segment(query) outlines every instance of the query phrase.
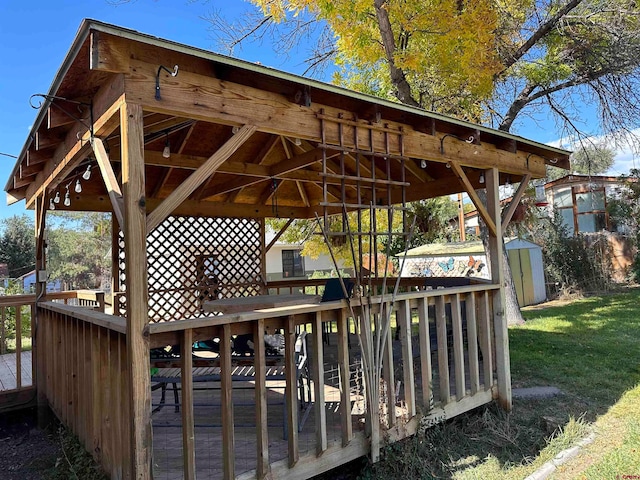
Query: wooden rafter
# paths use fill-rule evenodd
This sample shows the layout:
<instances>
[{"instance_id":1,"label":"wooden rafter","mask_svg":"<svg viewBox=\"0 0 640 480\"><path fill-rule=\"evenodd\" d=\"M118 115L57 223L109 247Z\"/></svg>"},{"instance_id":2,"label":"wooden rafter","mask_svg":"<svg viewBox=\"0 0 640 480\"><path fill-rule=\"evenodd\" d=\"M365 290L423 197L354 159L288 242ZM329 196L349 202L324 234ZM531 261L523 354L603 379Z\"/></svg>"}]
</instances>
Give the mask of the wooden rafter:
<instances>
[{"instance_id":1,"label":"wooden rafter","mask_svg":"<svg viewBox=\"0 0 640 480\"><path fill-rule=\"evenodd\" d=\"M147 216L147 228L148 232L152 231L168 216L175 210L177 206L189 197L189 195L211 175L239 148L251 137L256 130L256 127L252 125L245 125L221 147L197 170L193 173L163 201L161 205Z\"/></svg>"},{"instance_id":2,"label":"wooden rafter","mask_svg":"<svg viewBox=\"0 0 640 480\"><path fill-rule=\"evenodd\" d=\"M269 251L273 246L285 232L295 219L294 218L290 218L284 226L278 231L274 237L270 242L265 248L265 253Z\"/></svg>"}]
</instances>

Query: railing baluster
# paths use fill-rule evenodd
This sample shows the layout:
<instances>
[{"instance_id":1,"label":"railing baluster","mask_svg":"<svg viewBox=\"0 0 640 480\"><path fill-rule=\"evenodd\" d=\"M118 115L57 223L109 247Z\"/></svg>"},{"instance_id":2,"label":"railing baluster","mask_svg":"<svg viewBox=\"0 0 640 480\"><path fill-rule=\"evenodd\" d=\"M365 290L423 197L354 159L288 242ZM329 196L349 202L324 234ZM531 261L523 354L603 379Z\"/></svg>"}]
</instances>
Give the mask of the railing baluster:
<instances>
[{"instance_id":1,"label":"railing baluster","mask_svg":"<svg viewBox=\"0 0 640 480\"><path fill-rule=\"evenodd\" d=\"M193 398L193 359L192 355L193 333L192 329L185 329L182 335L180 347L181 349L181 372L182 414L183 467L185 480L195 480L196 476L195 441L194 413Z\"/></svg>"},{"instance_id":2,"label":"railing baluster","mask_svg":"<svg viewBox=\"0 0 640 480\"><path fill-rule=\"evenodd\" d=\"M298 405L296 377L297 379L296 367L295 348L296 334L295 329L294 316L290 315L286 317L285 330L285 358L286 380L285 394L286 400L286 409L288 433L288 463L291 468L299 461L298 428Z\"/></svg>"},{"instance_id":3,"label":"railing baluster","mask_svg":"<svg viewBox=\"0 0 640 480\"><path fill-rule=\"evenodd\" d=\"M422 394L422 402L424 408L429 409L432 403L432 375L431 352L429 326L428 309L428 298L420 298L418 304L419 328L420 354L421 364Z\"/></svg>"},{"instance_id":4,"label":"railing baluster","mask_svg":"<svg viewBox=\"0 0 640 480\"><path fill-rule=\"evenodd\" d=\"M478 331L480 338L480 346L482 354L484 381L484 389L487 390L493 388L493 354L492 350L489 302L489 292L485 291L480 297L478 323Z\"/></svg>"},{"instance_id":5,"label":"railing baluster","mask_svg":"<svg viewBox=\"0 0 640 480\"><path fill-rule=\"evenodd\" d=\"M327 431L324 384L323 344L322 333L322 312L316 312L313 321L312 329L313 341L313 360L312 364L314 388L315 404L316 453L319 455L327 449ZM304 392L299 392L304 396Z\"/></svg>"},{"instance_id":6,"label":"railing baluster","mask_svg":"<svg viewBox=\"0 0 640 480\"><path fill-rule=\"evenodd\" d=\"M255 397L256 411L257 459L256 474L258 479L262 479L266 478L269 472L268 428L266 374L266 365L264 335L265 329L265 323L264 319L258 319L254 324L254 359L255 381Z\"/></svg>"},{"instance_id":7,"label":"railing baluster","mask_svg":"<svg viewBox=\"0 0 640 480\"><path fill-rule=\"evenodd\" d=\"M351 402L350 379L350 363L348 343L349 328L348 327L348 317L345 309L340 309L338 313L338 357L341 382L341 417L342 445L345 446L353 439L353 430L351 420Z\"/></svg>"},{"instance_id":8,"label":"railing baluster","mask_svg":"<svg viewBox=\"0 0 640 480\"><path fill-rule=\"evenodd\" d=\"M227 323L222 326L222 337L220 347L221 387L221 392L222 436L223 464L224 478L228 480L235 478L235 460L234 455L235 449L234 426L232 395L232 388L231 329L231 325Z\"/></svg>"},{"instance_id":9,"label":"railing baluster","mask_svg":"<svg viewBox=\"0 0 640 480\"><path fill-rule=\"evenodd\" d=\"M409 302L405 300L400 302L400 307L396 313L399 325L401 325L400 330L400 335L403 363L403 370L404 392L405 400L408 416L410 418L414 417L416 413L415 402L415 384L413 362L412 339L411 310Z\"/></svg>"},{"instance_id":10,"label":"railing baluster","mask_svg":"<svg viewBox=\"0 0 640 480\"><path fill-rule=\"evenodd\" d=\"M478 348L478 342L476 322L476 295L472 292L466 295L466 309L467 329L468 351L470 378L470 385L471 395L475 395L479 390L479 371Z\"/></svg>"},{"instance_id":11,"label":"railing baluster","mask_svg":"<svg viewBox=\"0 0 640 480\"><path fill-rule=\"evenodd\" d=\"M437 340L439 381L440 387L439 391L440 395L440 400L443 406L449 403L450 399L450 383L449 376L448 353L447 331L446 322L445 300L444 296L439 296L435 298L436 310L436 324Z\"/></svg>"},{"instance_id":12,"label":"railing baluster","mask_svg":"<svg viewBox=\"0 0 640 480\"><path fill-rule=\"evenodd\" d=\"M15 314L16 321L15 322L15 335L16 347L15 351L16 357L16 381L17 389L20 389L22 386L22 368L21 370L22 360L22 306L16 306L15 309L16 313Z\"/></svg>"},{"instance_id":13,"label":"railing baluster","mask_svg":"<svg viewBox=\"0 0 640 480\"><path fill-rule=\"evenodd\" d=\"M461 298L460 294L455 294L451 299L452 323L454 355L454 364L456 391L456 400L459 400L466 396L465 373L462 324L461 305Z\"/></svg>"},{"instance_id":14,"label":"railing baluster","mask_svg":"<svg viewBox=\"0 0 640 480\"><path fill-rule=\"evenodd\" d=\"M0 354L6 354L6 335L5 331L6 311L4 306L0 306Z\"/></svg>"}]
</instances>

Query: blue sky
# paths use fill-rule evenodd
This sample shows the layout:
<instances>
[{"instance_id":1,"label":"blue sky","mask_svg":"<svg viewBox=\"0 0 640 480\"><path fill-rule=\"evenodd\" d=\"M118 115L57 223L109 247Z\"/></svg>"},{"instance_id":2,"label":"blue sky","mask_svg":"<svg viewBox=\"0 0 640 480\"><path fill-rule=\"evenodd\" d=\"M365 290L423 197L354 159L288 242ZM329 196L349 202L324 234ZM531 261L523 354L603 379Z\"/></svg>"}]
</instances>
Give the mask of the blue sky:
<instances>
[{"instance_id":1,"label":"blue sky","mask_svg":"<svg viewBox=\"0 0 640 480\"><path fill-rule=\"evenodd\" d=\"M73 40L83 18L92 18L197 47L216 50L215 42L208 30L209 24L200 17L215 8L221 10L226 18L236 18L252 7L239 0L137 0L120 4L113 0L38 0L34 1L0 0L0 55L3 71L0 75L0 152L18 156L38 112L29 106L29 97L35 93L46 93ZM284 63L283 59L275 57L268 46L253 45L236 53L241 58L295 73L301 73L304 69L299 57L293 56ZM515 133L542 142L551 142L556 138L553 122L538 118L538 124L524 123ZM611 174L626 173L635 161L630 151L621 153ZM0 155L0 187L4 187L16 159ZM24 212L24 201L7 208L3 193L0 199L0 219Z\"/></svg>"}]
</instances>

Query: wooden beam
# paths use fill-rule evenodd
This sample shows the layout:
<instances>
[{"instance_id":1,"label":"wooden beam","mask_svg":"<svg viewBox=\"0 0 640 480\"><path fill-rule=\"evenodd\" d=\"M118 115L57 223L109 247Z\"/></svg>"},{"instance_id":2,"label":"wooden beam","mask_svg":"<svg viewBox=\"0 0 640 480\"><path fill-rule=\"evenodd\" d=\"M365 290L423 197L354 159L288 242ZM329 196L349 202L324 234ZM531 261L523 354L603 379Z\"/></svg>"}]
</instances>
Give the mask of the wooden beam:
<instances>
[{"instance_id":1,"label":"wooden beam","mask_svg":"<svg viewBox=\"0 0 640 480\"><path fill-rule=\"evenodd\" d=\"M39 151L54 147L61 143L64 138L62 134L58 132L44 131L37 131L35 135L35 150Z\"/></svg>"},{"instance_id":2,"label":"wooden beam","mask_svg":"<svg viewBox=\"0 0 640 480\"><path fill-rule=\"evenodd\" d=\"M148 87L155 82L156 65L132 59L131 66L136 69L136 76L127 77L125 87L126 91L141 102L151 111L229 125L252 123L260 131L317 142L321 141L319 111L324 108L324 115L337 119L343 110L314 103L312 107L301 107L289 101L285 96L255 88L185 71L162 86L162 101L156 101L153 89ZM390 147L390 154L440 162L457 161L463 166L485 168L496 165L500 171L523 175L530 171L535 178L545 176L544 159L531 156L527 170L526 152L510 153L486 142L480 145L457 142L448 143L445 153L441 152L439 138L414 130L411 126L389 122L388 127L392 129L403 128L404 153L397 144ZM324 121L330 128L325 129L325 139L328 144L339 145L341 140L336 123ZM371 131L375 150L380 153L386 153L386 132ZM367 122L361 122L363 127L359 129L359 145L368 145ZM355 146L352 137L346 136L344 145L350 148Z\"/></svg>"},{"instance_id":3,"label":"wooden beam","mask_svg":"<svg viewBox=\"0 0 640 480\"><path fill-rule=\"evenodd\" d=\"M175 210L178 205L188 198L190 194L212 174L235 152L247 141L256 130L256 127L252 125L245 125L232 137L223 145L197 170L189 177L164 200L163 203L150 214L147 219L147 228L148 232L152 231L166 218Z\"/></svg>"},{"instance_id":4,"label":"wooden beam","mask_svg":"<svg viewBox=\"0 0 640 480\"><path fill-rule=\"evenodd\" d=\"M91 150L89 142L90 132L86 126L78 122L69 131L64 140L56 149L52 157L28 188L26 194L27 208L32 208L35 197L46 191L56 188L61 181L84 159ZM111 133L119 124L119 118L117 114L124 100L123 91L123 75L118 75L103 85L93 99L94 119L93 132L95 136L104 137Z\"/></svg>"},{"instance_id":5,"label":"wooden beam","mask_svg":"<svg viewBox=\"0 0 640 480\"><path fill-rule=\"evenodd\" d=\"M131 42L124 38L111 35L96 31L92 31L90 41L89 69L114 73L129 73L129 68L130 48Z\"/></svg>"},{"instance_id":6,"label":"wooden beam","mask_svg":"<svg viewBox=\"0 0 640 480\"><path fill-rule=\"evenodd\" d=\"M308 195L302 182L298 181L295 181L296 185L302 201L304 206L306 207L310 207L310 202L308 196Z\"/></svg>"},{"instance_id":7,"label":"wooden beam","mask_svg":"<svg viewBox=\"0 0 640 480\"><path fill-rule=\"evenodd\" d=\"M465 173L461 166L456 162L450 162L451 167L455 174L459 178L467 193L476 207L477 211L485 222L490 232L494 235L496 235L496 224L485 207Z\"/></svg>"},{"instance_id":8,"label":"wooden beam","mask_svg":"<svg viewBox=\"0 0 640 480\"><path fill-rule=\"evenodd\" d=\"M506 229L509 224L516 209L519 204L522 197L527 188L528 184L531 179L531 175L527 173L522 179L516 192L512 197L512 199L507 210L504 214L502 220L502 231L507 230Z\"/></svg>"},{"instance_id":9,"label":"wooden beam","mask_svg":"<svg viewBox=\"0 0 640 480\"><path fill-rule=\"evenodd\" d=\"M181 339L181 371L182 413L183 455L184 480L196 480L196 475L195 436L193 390L193 358L192 354L193 338L193 331L190 329L185 329Z\"/></svg>"},{"instance_id":10,"label":"wooden beam","mask_svg":"<svg viewBox=\"0 0 640 480\"><path fill-rule=\"evenodd\" d=\"M272 166L270 170L271 176L277 176L300 169L318 162L322 160L322 149L315 149L299 155L293 156Z\"/></svg>"},{"instance_id":11,"label":"wooden beam","mask_svg":"<svg viewBox=\"0 0 640 480\"><path fill-rule=\"evenodd\" d=\"M128 414L130 418L131 444L131 468L130 477L138 479L152 479L152 469L151 390L149 370L150 354L148 327L148 295L146 245L147 235L144 205L145 195L143 120L143 111L140 105L124 103L120 111L122 138L124 217L125 258L127 277L127 342L130 402L131 410Z\"/></svg>"},{"instance_id":12,"label":"wooden beam","mask_svg":"<svg viewBox=\"0 0 640 480\"><path fill-rule=\"evenodd\" d=\"M94 138L92 143L94 153L102 175L112 206L113 210L119 225L124 225L124 207L121 189L118 183L110 161L102 140L99 138Z\"/></svg>"},{"instance_id":13,"label":"wooden beam","mask_svg":"<svg viewBox=\"0 0 640 480\"><path fill-rule=\"evenodd\" d=\"M492 282L501 287L492 293L493 315L493 325L495 337L495 348L498 389L498 402L503 409L511 412L512 404L512 399L508 333L507 326L504 277L503 278L504 264L502 226L500 219L499 174L497 167L485 171L487 194L487 208L491 218L495 220L496 232L490 234L488 240L488 251Z\"/></svg>"},{"instance_id":14,"label":"wooden beam","mask_svg":"<svg viewBox=\"0 0 640 480\"><path fill-rule=\"evenodd\" d=\"M76 103L68 102L64 100L56 99L51 103L47 109L47 129L53 129L62 126L69 125L75 123L77 118L83 119L86 123L90 123L90 117L88 114L88 106L80 105Z\"/></svg>"}]
</instances>

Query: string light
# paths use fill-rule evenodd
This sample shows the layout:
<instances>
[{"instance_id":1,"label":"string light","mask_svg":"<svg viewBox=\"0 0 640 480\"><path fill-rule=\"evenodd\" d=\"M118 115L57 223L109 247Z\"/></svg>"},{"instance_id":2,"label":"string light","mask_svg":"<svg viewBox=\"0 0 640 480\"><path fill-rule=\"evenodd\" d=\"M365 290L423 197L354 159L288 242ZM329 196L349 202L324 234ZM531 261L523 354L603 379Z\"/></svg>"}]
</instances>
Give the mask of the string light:
<instances>
[{"instance_id":1,"label":"string light","mask_svg":"<svg viewBox=\"0 0 640 480\"><path fill-rule=\"evenodd\" d=\"M71 204L69 189L69 185L66 186L66 191L64 201L64 206L69 207Z\"/></svg>"},{"instance_id":2,"label":"string light","mask_svg":"<svg viewBox=\"0 0 640 480\"><path fill-rule=\"evenodd\" d=\"M484 172L481 172L479 178L479 182L480 184L484 184L485 183L485 179Z\"/></svg>"},{"instance_id":3,"label":"string light","mask_svg":"<svg viewBox=\"0 0 640 480\"><path fill-rule=\"evenodd\" d=\"M82 187L79 179L77 179L76 182L74 189L76 193L81 193L82 191Z\"/></svg>"},{"instance_id":4,"label":"string light","mask_svg":"<svg viewBox=\"0 0 640 480\"><path fill-rule=\"evenodd\" d=\"M165 145L163 150L162 155L164 158L170 158L171 154L170 147L168 132L169 131L165 132L166 136Z\"/></svg>"},{"instance_id":5,"label":"string light","mask_svg":"<svg viewBox=\"0 0 640 480\"><path fill-rule=\"evenodd\" d=\"M59 191L56 191L56 193L53 199L53 201L55 204L59 204L60 202L60 195Z\"/></svg>"},{"instance_id":6,"label":"string light","mask_svg":"<svg viewBox=\"0 0 640 480\"><path fill-rule=\"evenodd\" d=\"M420 166L422 169L426 169L427 167L427 161L423 159L421 159L420 164Z\"/></svg>"},{"instance_id":7,"label":"string light","mask_svg":"<svg viewBox=\"0 0 640 480\"><path fill-rule=\"evenodd\" d=\"M82 174L82 178L85 180L89 180L91 176L91 165L90 163L87 167L86 171Z\"/></svg>"},{"instance_id":8,"label":"string light","mask_svg":"<svg viewBox=\"0 0 640 480\"><path fill-rule=\"evenodd\" d=\"M50 210L54 210L56 209L55 206L53 199L54 198L50 198L49 208Z\"/></svg>"}]
</instances>

